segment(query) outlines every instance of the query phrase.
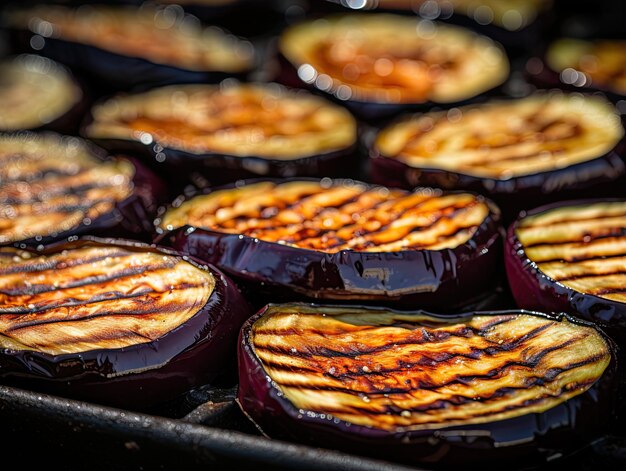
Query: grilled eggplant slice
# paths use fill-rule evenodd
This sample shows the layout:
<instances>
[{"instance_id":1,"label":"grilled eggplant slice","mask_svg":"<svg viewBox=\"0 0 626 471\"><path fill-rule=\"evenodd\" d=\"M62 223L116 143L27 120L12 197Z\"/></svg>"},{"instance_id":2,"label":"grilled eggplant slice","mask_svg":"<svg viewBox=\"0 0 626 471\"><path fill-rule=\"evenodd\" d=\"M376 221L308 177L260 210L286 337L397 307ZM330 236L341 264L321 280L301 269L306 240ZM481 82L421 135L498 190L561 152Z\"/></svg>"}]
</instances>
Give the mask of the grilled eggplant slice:
<instances>
[{"instance_id":1,"label":"grilled eggplant slice","mask_svg":"<svg viewBox=\"0 0 626 471\"><path fill-rule=\"evenodd\" d=\"M513 296L520 307L530 309L542 308L557 311L563 311L598 323L622 345L626 347L626 289L624 269L626 262L626 199L595 199L566 201L540 207L521 215L508 229L505 260L507 274Z\"/></svg>"},{"instance_id":2,"label":"grilled eggplant slice","mask_svg":"<svg viewBox=\"0 0 626 471\"><path fill-rule=\"evenodd\" d=\"M527 64L527 70L530 80L537 85L544 87L557 87L580 91L601 91L610 99L615 102L622 100L626 97L626 39L583 39L568 37L564 37L555 40L549 44L544 54L543 60L537 57L532 57Z\"/></svg>"},{"instance_id":3,"label":"grilled eggplant slice","mask_svg":"<svg viewBox=\"0 0 626 471\"><path fill-rule=\"evenodd\" d=\"M268 436L372 455L411 464L495 466L514 463L516 467L533 465L576 450L601 435L613 419L616 372L615 345L594 325L563 314L551 315L527 311L476 312L445 316L419 311L404 312L364 306L269 304L245 322L239 337L239 385L237 402L246 415Z\"/></svg>"},{"instance_id":4,"label":"grilled eggplant slice","mask_svg":"<svg viewBox=\"0 0 626 471\"><path fill-rule=\"evenodd\" d=\"M445 194L425 187L414 192L369 185L351 180L315 179L273 180L257 181L217 188L207 193L179 199L156 219L157 243L168 245L219 266L243 286L260 296L260 303L302 299L333 300L348 302L358 300L407 307L418 305L447 310L481 301L496 286L500 277L501 235L498 208L482 197L468 193Z\"/></svg>"},{"instance_id":5,"label":"grilled eggplant slice","mask_svg":"<svg viewBox=\"0 0 626 471\"><path fill-rule=\"evenodd\" d=\"M250 314L245 301L232 282L215 268L200 264L173 252L136 242L92 238L51 246L41 252L25 251L10 247L0 249L0 381L33 389L118 407L147 410L217 377L235 354L235 346L238 330Z\"/></svg>"},{"instance_id":6,"label":"grilled eggplant slice","mask_svg":"<svg viewBox=\"0 0 626 471\"><path fill-rule=\"evenodd\" d=\"M434 104L448 106L471 99L500 85L508 78L509 68L508 59L500 46L487 37L481 36L463 28L435 23L401 15L385 13L352 13L328 15L320 19L307 19L284 29L277 45L285 66L281 78L285 83L311 87L337 99L365 119L374 119L390 115L407 107L425 108Z\"/></svg>"},{"instance_id":7,"label":"grilled eggplant slice","mask_svg":"<svg viewBox=\"0 0 626 471\"><path fill-rule=\"evenodd\" d=\"M472 191L487 195L499 205L506 221L512 221L521 209L529 209L548 202L580 195L584 192L600 196L623 194L626 189L621 180L626 173L626 168L621 157L624 133L619 114L611 103L601 97L551 91L535 93L524 98L492 101L484 104L465 107L447 112L434 112L411 116L391 124L378 133L371 151L371 178L375 183L411 188L417 185Z\"/></svg>"},{"instance_id":8,"label":"grilled eggplant slice","mask_svg":"<svg viewBox=\"0 0 626 471\"><path fill-rule=\"evenodd\" d=\"M110 150L118 149L142 152L157 171L167 174L169 178L192 181L199 187L206 186L205 180L214 185L252 177L333 176L352 172L357 164L357 142L356 121L348 111L322 98L301 90L290 90L277 84L227 82L220 85L177 85L160 88L141 94L116 96L92 108L93 120L84 127L84 135Z\"/></svg>"},{"instance_id":9,"label":"grilled eggplant slice","mask_svg":"<svg viewBox=\"0 0 626 471\"><path fill-rule=\"evenodd\" d=\"M162 181L140 163L121 156L116 157L108 156L102 150L78 138L50 133L39 133L24 132L0 136L0 245L40 245L82 234L130 237L150 241L153 229L152 222L158 206L166 195Z\"/></svg>"},{"instance_id":10,"label":"grilled eggplant slice","mask_svg":"<svg viewBox=\"0 0 626 471\"><path fill-rule=\"evenodd\" d=\"M144 89L160 85L194 82L216 82L231 76L244 77L254 68L255 56L254 49L250 42L237 37L215 26L205 27L195 17L184 13L181 8L151 7L147 4L141 7L94 5L72 8L56 5L41 5L11 12L7 16L7 24L15 33L18 43L28 44L31 50L78 70L98 83L104 94L114 90Z\"/></svg>"},{"instance_id":11,"label":"grilled eggplant slice","mask_svg":"<svg viewBox=\"0 0 626 471\"><path fill-rule=\"evenodd\" d=\"M59 64L40 56L24 54L6 59L0 63L0 101L3 105L0 114L0 131L39 130L50 130L67 133L76 132L84 110L85 97L82 89L69 71Z\"/></svg>"}]
</instances>

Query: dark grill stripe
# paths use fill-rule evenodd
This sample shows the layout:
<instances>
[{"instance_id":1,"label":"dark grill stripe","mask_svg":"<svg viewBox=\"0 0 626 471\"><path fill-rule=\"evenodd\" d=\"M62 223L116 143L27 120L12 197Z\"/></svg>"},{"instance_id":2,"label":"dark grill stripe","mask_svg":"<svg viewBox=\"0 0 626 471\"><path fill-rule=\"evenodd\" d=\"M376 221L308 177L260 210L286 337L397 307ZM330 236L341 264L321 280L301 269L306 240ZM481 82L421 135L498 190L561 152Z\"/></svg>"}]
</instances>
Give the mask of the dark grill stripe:
<instances>
[{"instance_id":1,"label":"dark grill stripe","mask_svg":"<svg viewBox=\"0 0 626 471\"><path fill-rule=\"evenodd\" d=\"M85 277L65 283L58 286L38 284L27 287L21 286L11 289L0 290L0 294L4 294L8 296L26 296L58 291L95 284L106 284L137 275L144 275L150 272L171 268L175 266L177 262L175 259L168 259L167 263L155 265L142 265L141 267L125 268L118 272Z\"/></svg>"},{"instance_id":2,"label":"dark grill stripe","mask_svg":"<svg viewBox=\"0 0 626 471\"><path fill-rule=\"evenodd\" d=\"M624 270L618 270L610 272L590 273L584 273L577 275L572 275L561 277L553 277L554 280L559 282L566 281L581 280L579 279L602 277L616 275L626 275L626 269Z\"/></svg>"},{"instance_id":3,"label":"dark grill stripe","mask_svg":"<svg viewBox=\"0 0 626 471\"><path fill-rule=\"evenodd\" d=\"M147 289L128 294L117 291L102 293L87 300L66 299L65 302L51 306L42 306L31 309L18 308L0 309L0 316L13 315L42 313L51 310L69 307L76 307L103 302L114 302L118 300L138 298L144 296L148 296L151 294L162 294L163 292L155 291L151 289ZM167 290L170 291L195 288L203 286L202 284L183 284L181 283ZM60 322L59 318L35 322L28 326ZM17 330L27 326L17 325L8 327L9 331Z\"/></svg>"},{"instance_id":4,"label":"dark grill stripe","mask_svg":"<svg viewBox=\"0 0 626 471\"><path fill-rule=\"evenodd\" d=\"M620 238L626 235L626 227L615 228L610 228L610 232L606 233L592 233L593 229L588 233L585 234L584 239L578 238L562 241L552 241L546 240L528 244L524 244L524 248L532 248L546 246L555 246L573 244L588 245L588 243L593 241L611 238Z\"/></svg>"},{"instance_id":5,"label":"dark grill stripe","mask_svg":"<svg viewBox=\"0 0 626 471\"><path fill-rule=\"evenodd\" d=\"M118 258L122 259L130 256L128 251L115 249L102 255L92 256L88 258L80 258L70 259L59 257L52 259L48 258L45 262L28 262L19 264L0 266L0 276L5 274L30 273L42 271L57 270L84 265L101 261L107 258ZM13 254L1 254L12 258Z\"/></svg>"}]
</instances>

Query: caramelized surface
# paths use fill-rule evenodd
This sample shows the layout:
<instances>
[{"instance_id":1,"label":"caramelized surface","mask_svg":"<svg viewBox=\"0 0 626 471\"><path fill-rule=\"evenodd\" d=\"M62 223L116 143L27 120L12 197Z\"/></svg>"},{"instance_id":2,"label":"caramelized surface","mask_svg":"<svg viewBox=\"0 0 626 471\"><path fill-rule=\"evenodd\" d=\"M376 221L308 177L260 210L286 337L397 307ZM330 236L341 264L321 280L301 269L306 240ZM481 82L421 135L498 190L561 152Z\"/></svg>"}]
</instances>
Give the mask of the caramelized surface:
<instances>
[{"instance_id":1,"label":"caramelized surface","mask_svg":"<svg viewBox=\"0 0 626 471\"><path fill-rule=\"evenodd\" d=\"M342 250L373 252L389 252L413 249L425 249L434 250L457 247L470 239L489 214L489 209L485 202L473 195L465 193L444 196L439 192L429 189L413 192L379 187L367 188L364 184L348 183L331 185L324 182L295 181L280 184L263 182L232 189L215 191L207 195L197 196L166 212L160 223L162 229L169 230L188 225L225 233L240 234L262 240L296 247L333 253Z\"/></svg>"},{"instance_id":2,"label":"caramelized surface","mask_svg":"<svg viewBox=\"0 0 626 471\"><path fill-rule=\"evenodd\" d=\"M0 102L2 106L0 112L0 129L6 131L13 131L23 129L33 129L49 123L63 115L80 101L82 97L82 92L74 83L66 71L50 60L32 55L21 55L14 59L0 63Z\"/></svg>"},{"instance_id":3,"label":"caramelized surface","mask_svg":"<svg viewBox=\"0 0 626 471\"><path fill-rule=\"evenodd\" d=\"M73 42L90 45L125 56L142 58L155 63L171 65L189 70L230 72L237 73L251 69L253 62L253 51L250 43L243 41L216 28L201 28L197 22L187 20L175 9L154 8L144 5L140 9L97 5L84 6L77 9L51 5L43 5L12 14L9 20L12 25L30 30L45 37L53 37Z\"/></svg>"},{"instance_id":4,"label":"caramelized surface","mask_svg":"<svg viewBox=\"0 0 626 471\"><path fill-rule=\"evenodd\" d=\"M113 210L116 204L130 196L133 190L134 167L127 160L115 159L105 162L95 157L80 141L40 135L33 137L0 137L0 244L23 240L38 236L48 236L75 228L83 224L89 225L99 217Z\"/></svg>"},{"instance_id":5,"label":"caramelized surface","mask_svg":"<svg viewBox=\"0 0 626 471\"><path fill-rule=\"evenodd\" d=\"M564 207L547 211L525 218L518 223L516 233L529 259L536 263L540 270L554 280L577 291L620 302L626 302L626 202L607 202Z\"/></svg>"},{"instance_id":6,"label":"caramelized surface","mask_svg":"<svg viewBox=\"0 0 626 471\"><path fill-rule=\"evenodd\" d=\"M332 91L341 99L390 103L454 102L474 96L502 83L508 75L509 67L507 57L498 46L489 39L458 27L438 25L399 15L377 13L365 14L352 14L311 20L288 27L279 40L279 49L295 67L303 80L325 91Z\"/></svg>"},{"instance_id":7,"label":"caramelized surface","mask_svg":"<svg viewBox=\"0 0 626 471\"><path fill-rule=\"evenodd\" d=\"M212 275L176 257L148 251L138 251L112 246L90 246L47 256L37 256L8 248L0 249L0 348L41 351L52 355L83 352L88 350L121 348L153 341L181 325L205 305L215 286L215 281Z\"/></svg>"},{"instance_id":8,"label":"caramelized surface","mask_svg":"<svg viewBox=\"0 0 626 471\"><path fill-rule=\"evenodd\" d=\"M432 429L455 425L484 423L547 410L587 390L603 373L610 361L610 351L602 336L591 328L525 314L478 315L465 322L451 320L446 323L415 315L330 308L310 309L288 306L274 306L252 326L251 343L266 372L285 396L302 415L309 411L356 424L390 431Z\"/></svg>"},{"instance_id":9,"label":"caramelized surface","mask_svg":"<svg viewBox=\"0 0 626 471\"><path fill-rule=\"evenodd\" d=\"M569 38L562 38L552 43L548 50L546 59L550 68L560 73L562 82L579 86L593 87L612 91L622 95L626 95L626 40L618 40L600 39L593 41L588 41Z\"/></svg>"},{"instance_id":10,"label":"caramelized surface","mask_svg":"<svg viewBox=\"0 0 626 471\"><path fill-rule=\"evenodd\" d=\"M448 113L436 112L421 114L391 125L381 131L375 140L375 147L382 155L399 160L412 167L444 169L464 174L505 180L512 177L538 173L565 167L602 156L612 150L625 134L619 116L611 104L599 97L582 97L578 94L538 93L529 97L507 101L496 101L481 105L463 107Z\"/></svg>"},{"instance_id":11,"label":"caramelized surface","mask_svg":"<svg viewBox=\"0 0 626 471\"><path fill-rule=\"evenodd\" d=\"M356 138L356 121L346 110L327 101L304 92L289 91L277 85L243 84L231 86L189 85L165 87L138 95L112 98L93 110L94 122L86 131L90 137L136 139L144 140L146 135L154 139L164 146L182 149L195 153L212 152L240 156L248 155L281 159L292 159L344 149L353 145Z\"/></svg>"}]
</instances>

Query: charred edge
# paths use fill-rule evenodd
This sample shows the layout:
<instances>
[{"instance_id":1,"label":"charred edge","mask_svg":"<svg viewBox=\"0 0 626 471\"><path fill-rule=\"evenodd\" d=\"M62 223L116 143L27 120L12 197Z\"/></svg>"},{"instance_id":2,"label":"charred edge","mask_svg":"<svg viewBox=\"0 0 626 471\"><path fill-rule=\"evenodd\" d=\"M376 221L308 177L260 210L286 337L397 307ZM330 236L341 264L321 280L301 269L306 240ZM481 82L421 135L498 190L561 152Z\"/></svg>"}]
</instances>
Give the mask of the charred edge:
<instances>
[{"instance_id":1,"label":"charred edge","mask_svg":"<svg viewBox=\"0 0 626 471\"><path fill-rule=\"evenodd\" d=\"M0 276L4 275L20 273L29 273L56 270L60 270L98 262L108 258L125 258L130 256L129 251L120 250L116 250L95 257L85 258L50 260L50 259L42 263L32 263L28 262L23 264L0 267Z\"/></svg>"},{"instance_id":2,"label":"charred edge","mask_svg":"<svg viewBox=\"0 0 626 471\"><path fill-rule=\"evenodd\" d=\"M98 275L80 278L80 279L56 286L40 284L32 285L27 289L22 288L5 290L0 289L0 293L9 296L28 296L45 293L62 291L62 290L98 284L109 284L112 282L137 275L142 275L159 270L172 268L177 264L178 260L171 260L166 263L151 265L144 265L132 268L125 268L116 273L104 275Z\"/></svg>"},{"instance_id":3,"label":"charred edge","mask_svg":"<svg viewBox=\"0 0 626 471\"><path fill-rule=\"evenodd\" d=\"M524 245L525 248L531 248L545 246L553 246L573 244L587 244L588 242L605 239L616 238L620 238L626 235L626 227L622 227L620 228L610 228L608 232L585 233L582 237L561 241L554 242L547 240Z\"/></svg>"},{"instance_id":4,"label":"charred edge","mask_svg":"<svg viewBox=\"0 0 626 471\"><path fill-rule=\"evenodd\" d=\"M622 287L607 287L609 288L605 288L598 290L594 290L590 292L590 294L595 295L617 294L622 293L626 293L626 288Z\"/></svg>"},{"instance_id":5,"label":"charred edge","mask_svg":"<svg viewBox=\"0 0 626 471\"><path fill-rule=\"evenodd\" d=\"M32 309L17 308L3 309L0 310L0 316L16 316L28 314L37 314L48 311L63 308L71 308L104 302L113 302L121 300L137 298L154 294L161 295L176 290L181 290L197 288L205 285L202 284L190 284L186 283L177 285L167 290L162 292L151 289L147 289L134 292L130 294L125 294L118 291L112 291L104 293L86 300L78 300L74 299L52 306L36 306ZM49 323L61 322L61 320L56 319L52 320L45 320L39 322L43 324ZM15 330L22 327L17 326L8 328L8 330Z\"/></svg>"}]
</instances>

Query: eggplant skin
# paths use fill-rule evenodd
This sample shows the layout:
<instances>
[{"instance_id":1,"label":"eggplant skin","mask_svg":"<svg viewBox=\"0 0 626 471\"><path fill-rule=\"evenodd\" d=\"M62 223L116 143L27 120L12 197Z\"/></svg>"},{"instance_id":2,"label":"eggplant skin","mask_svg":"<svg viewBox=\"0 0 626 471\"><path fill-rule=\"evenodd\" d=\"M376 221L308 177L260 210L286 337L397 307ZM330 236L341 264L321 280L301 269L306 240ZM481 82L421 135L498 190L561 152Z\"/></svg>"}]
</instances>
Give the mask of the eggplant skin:
<instances>
[{"instance_id":1,"label":"eggplant skin","mask_svg":"<svg viewBox=\"0 0 626 471\"><path fill-rule=\"evenodd\" d=\"M500 270L503 231L500 225L498 208L489 201L479 197L489 208L487 214L469 240L457 246L435 250L423 249L391 251L373 251L341 250L333 253L302 248L263 240L259 238L183 224L179 227L160 227L170 206L162 209L156 221L154 242L177 250L218 266L236 281L242 290L250 294L253 305L259 307L267 302L331 300L339 303L356 301L393 306L404 309L412 309L415 305L448 312L472 306L483 301L499 285L502 274ZM269 179L242 182L247 185L260 183L323 182L315 179ZM213 188L209 192L239 188L240 183ZM329 180L340 186L345 180ZM361 183L350 180L348 186Z\"/></svg>"},{"instance_id":2,"label":"eggplant skin","mask_svg":"<svg viewBox=\"0 0 626 471\"><path fill-rule=\"evenodd\" d=\"M618 374L615 345L596 325L562 314L546 314L521 310L459 313L454 317L420 311L399 311L360 305L347 306L293 303L267 305L247 320L240 331L238 356L239 366L239 385L237 403L246 416L264 433L270 437L362 454L411 465L432 465L439 469L451 469L460 465L502 469L501 465L534 466L581 448L603 434L613 419L616 406L615 388ZM580 326L605 345L601 351L571 349L573 356L591 354L588 359L597 378L588 388L569 395L568 399L542 411L527 411L521 415L481 422L472 420L435 428L402 426L383 428L358 424L333 415L347 399L341 395L342 386L354 391L355 400L344 412L358 420L367 411L382 421L408 421L417 416L431 420L448 407L454 410L465 404L474 407L466 398L450 404L432 403L433 409L423 415L426 406L402 413L397 409L389 409L388 414L380 403L408 388L416 388L416 396L409 395L406 402L417 401L439 373L447 376L446 368L455 369L459 365L449 353L424 353L421 363L411 365L407 354L389 355L383 346L386 338L398 350L414 347L418 353L420 342L446 343L459 334L454 349L461 351L464 340L471 344L473 336L490 344L490 328L484 331L462 328L472 324L472 319L493 316L494 322L521 315L534 317L547 324L524 335L513 329L503 335L515 337L520 344L536 344L527 350L501 348L505 357L537 353L537 359L557 347L532 338L545 335L553 325L567 324L575 330ZM311 392L314 410L296 408L283 384L290 379L295 387ZM386 356L408 375L413 370L415 381L398 382L402 372L377 373L376 361L379 354ZM468 377L444 391L449 395L468 386L471 390L472 381L498 381L497 367L483 376L472 379ZM299 325L298 316L314 314L325 320L318 326L316 319ZM348 326L327 319L348 311ZM284 313L285 319L269 324L264 321L274 313ZM373 326L390 315L397 320L379 329ZM492 348L484 360L498 362L497 346ZM472 349L472 355L460 357L462 363L480 357L479 350ZM396 337L397 331L406 329L406 343ZM281 371L279 357L283 357L289 366ZM573 340L565 334L566 341L559 346L565 349ZM441 322L456 326L433 330ZM568 369L557 368L549 373L557 376ZM338 395L337 402L316 397ZM525 388L544 384L530 379ZM441 371L431 370L434 363L440 363ZM518 389L502 391L514 397ZM335 350L340 341L345 341L343 350ZM264 363L264 359L277 357L276 362ZM303 340L289 343L301 333ZM322 342L327 327L328 343ZM255 335L259 336L260 346L254 343ZM275 368L284 373L274 377ZM383 377L382 383L376 383L376 377ZM532 408L533 400L523 404ZM318 360L319 371L312 365ZM347 338L353 334L354 344ZM574 366L575 371L584 361Z\"/></svg>"},{"instance_id":3,"label":"eggplant skin","mask_svg":"<svg viewBox=\"0 0 626 471\"><path fill-rule=\"evenodd\" d=\"M248 304L232 281L218 269L166 248L124 239L84 237L76 241L53 243L38 251L32 250L19 252L31 253L31 257L72 255L73 251L92 248L120 253L124 256L147 252L163 259L176 259L181 263L187 263L213 278L215 285L206 303L178 327L151 338L146 337L122 347L107 347L107 342L119 342L113 332L121 323L116 324L111 318L111 339L107 341L105 328L103 338L91 337L94 342L102 344L102 348L97 348L61 353L55 351L59 346L50 343L51 354L38 350L18 348L18 344L0 349L0 382L4 384L115 407L133 410L150 410L174 399L193 388L208 383L228 371L235 355L235 344L239 329L251 312ZM103 279L96 276L58 281L77 286L102 283L126 283L126 275L108 280L109 272ZM151 313L149 298L142 304L139 296L138 310L146 310L147 318L171 315L166 304L159 312ZM124 316L124 306L129 300L119 293L110 300L113 310ZM141 272L156 268L131 266L131 271L141 284ZM160 327L154 323L133 328L140 332ZM77 269L68 258L67 267L61 262L60 269ZM182 290L188 289L185 283L179 280L176 285ZM32 327L27 322L22 327L38 329L37 324ZM129 331L125 337L132 340L134 334ZM91 265L82 265L88 270ZM126 315L137 315L130 311Z\"/></svg>"},{"instance_id":4,"label":"eggplant skin","mask_svg":"<svg viewBox=\"0 0 626 471\"><path fill-rule=\"evenodd\" d=\"M537 263L531 260L526 253L525 248L516 235L517 226L523 218L532 216L567 206L578 206L585 207L596 203L611 202L623 202L623 199L593 198L589 199L568 200L540 206L522 214L508 226L504 249L504 254L506 274L511 291L517 305L525 309L541 309L559 312L567 312L580 318L594 322L601 326L617 341L621 349L626 343L626 303L578 291L552 279L538 267Z\"/></svg>"}]
</instances>

